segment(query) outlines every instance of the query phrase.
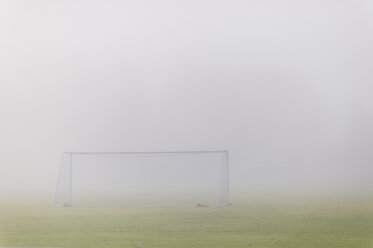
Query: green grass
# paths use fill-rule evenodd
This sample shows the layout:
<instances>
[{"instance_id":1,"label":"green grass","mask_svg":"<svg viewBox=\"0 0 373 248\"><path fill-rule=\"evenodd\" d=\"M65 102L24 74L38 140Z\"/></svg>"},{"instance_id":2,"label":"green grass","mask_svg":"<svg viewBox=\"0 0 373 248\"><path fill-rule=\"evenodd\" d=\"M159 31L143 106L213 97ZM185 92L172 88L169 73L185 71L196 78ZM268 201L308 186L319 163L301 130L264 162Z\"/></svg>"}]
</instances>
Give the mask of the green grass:
<instances>
[{"instance_id":1,"label":"green grass","mask_svg":"<svg viewBox=\"0 0 373 248\"><path fill-rule=\"evenodd\" d=\"M355 198L325 199L311 200L297 197L280 199L268 198L256 198L246 199L242 197L235 197L231 207L215 208L52 208L47 205L33 203L23 204L1 204L0 209L0 246L69 247L109 248L113 247L152 248L217 247L282 248L368 248L373 247L373 201L367 198L363 200Z\"/></svg>"}]
</instances>

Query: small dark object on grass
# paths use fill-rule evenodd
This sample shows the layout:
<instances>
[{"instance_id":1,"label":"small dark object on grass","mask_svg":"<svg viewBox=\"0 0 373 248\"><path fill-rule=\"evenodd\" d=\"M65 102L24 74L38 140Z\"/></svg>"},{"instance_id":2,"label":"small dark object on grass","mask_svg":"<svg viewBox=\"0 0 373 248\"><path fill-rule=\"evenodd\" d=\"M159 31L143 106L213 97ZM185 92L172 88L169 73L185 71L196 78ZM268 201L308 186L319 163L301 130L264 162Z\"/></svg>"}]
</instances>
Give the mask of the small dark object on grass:
<instances>
[{"instance_id":1,"label":"small dark object on grass","mask_svg":"<svg viewBox=\"0 0 373 248\"><path fill-rule=\"evenodd\" d=\"M195 207L208 207L208 205L199 203L195 205L197 206Z\"/></svg>"},{"instance_id":2,"label":"small dark object on grass","mask_svg":"<svg viewBox=\"0 0 373 248\"><path fill-rule=\"evenodd\" d=\"M71 203L63 203L63 207L71 207Z\"/></svg>"}]
</instances>

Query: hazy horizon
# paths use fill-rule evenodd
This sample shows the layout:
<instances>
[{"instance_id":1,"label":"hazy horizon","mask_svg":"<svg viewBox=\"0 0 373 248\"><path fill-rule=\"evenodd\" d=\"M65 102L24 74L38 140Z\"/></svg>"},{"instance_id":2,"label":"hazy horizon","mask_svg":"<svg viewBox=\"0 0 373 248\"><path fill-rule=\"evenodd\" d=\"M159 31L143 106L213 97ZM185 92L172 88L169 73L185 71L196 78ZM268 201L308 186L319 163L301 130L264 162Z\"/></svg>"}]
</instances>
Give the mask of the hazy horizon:
<instances>
[{"instance_id":1,"label":"hazy horizon","mask_svg":"<svg viewBox=\"0 0 373 248\"><path fill-rule=\"evenodd\" d=\"M0 195L51 193L54 189L62 153L66 151L143 151L230 150L230 184L232 192L246 190L261 192L291 191L318 192L371 192L373 185L373 130L372 70L373 62L373 4L369 1L254 1L111 1L0 1L0 108L1 118Z\"/></svg>"}]
</instances>

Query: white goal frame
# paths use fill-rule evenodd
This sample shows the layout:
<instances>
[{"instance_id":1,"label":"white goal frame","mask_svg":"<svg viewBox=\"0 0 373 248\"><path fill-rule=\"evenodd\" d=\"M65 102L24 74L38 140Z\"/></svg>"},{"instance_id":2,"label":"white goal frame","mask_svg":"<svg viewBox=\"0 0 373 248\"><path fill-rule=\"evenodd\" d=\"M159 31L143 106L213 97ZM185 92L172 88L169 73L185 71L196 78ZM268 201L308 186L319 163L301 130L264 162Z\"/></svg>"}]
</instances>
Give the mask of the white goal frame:
<instances>
[{"instance_id":1,"label":"white goal frame","mask_svg":"<svg viewBox=\"0 0 373 248\"><path fill-rule=\"evenodd\" d=\"M52 202L52 206L57 207L74 207L73 200L73 183L74 157L85 155L100 155L109 156L111 155L116 156L120 155L127 156L137 155L139 156L143 155L147 156L152 155L156 156L159 155L183 155L206 154L222 154L222 163L218 173L219 175L216 196L216 203L212 205L201 205L204 206L211 206L218 207L231 205L230 203L229 170L229 152L226 150L216 150L214 151L166 151L144 152L64 152L62 156L55 190ZM63 173L65 173L65 188L61 187L61 180L63 180ZM63 195L63 200L59 199L61 194ZM199 207L200 203L195 206Z\"/></svg>"}]
</instances>

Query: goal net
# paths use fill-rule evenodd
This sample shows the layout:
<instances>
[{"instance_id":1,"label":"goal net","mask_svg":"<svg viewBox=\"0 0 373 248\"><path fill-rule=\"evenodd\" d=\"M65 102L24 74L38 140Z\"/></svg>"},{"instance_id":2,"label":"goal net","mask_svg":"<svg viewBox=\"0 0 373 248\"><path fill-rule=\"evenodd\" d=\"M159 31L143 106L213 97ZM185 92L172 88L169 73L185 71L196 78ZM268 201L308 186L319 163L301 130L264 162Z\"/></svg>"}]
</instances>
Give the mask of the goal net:
<instances>
[{"instance_id":1,"label":"goal net","mask_svg":"<svg viewBox=\"0 0 373 248\"><path fill-rule=\"evenodd\" d=\"M53 202L54 206L85 206L89 207L100 206L110 207L115 206L152 206L157 207L192 206L224 206L229 205L229 181L228 168L229 160L227 151L188 151L186 152L138 152L116 153L88 153L68 152L63 154L61 161Z\"/></svg>"}]
</instances>

